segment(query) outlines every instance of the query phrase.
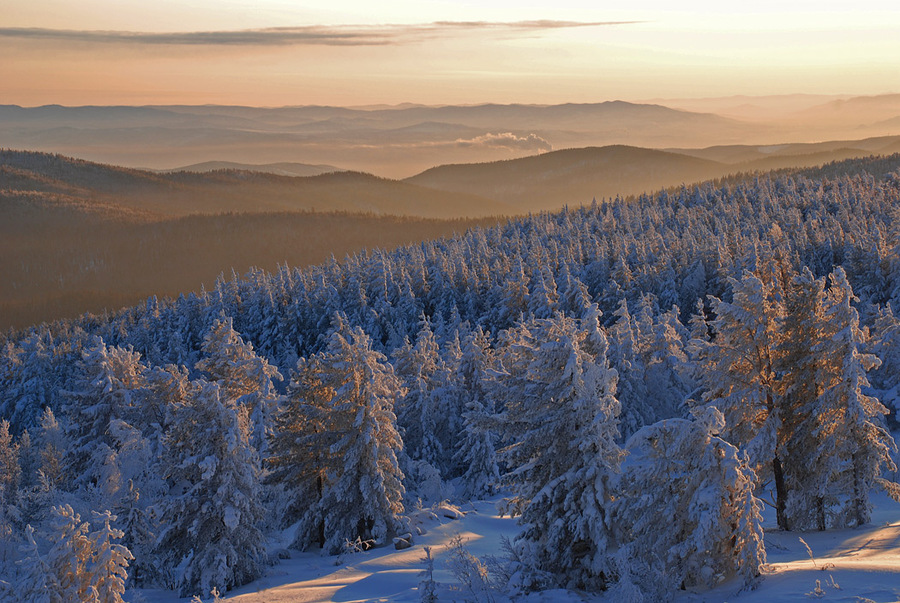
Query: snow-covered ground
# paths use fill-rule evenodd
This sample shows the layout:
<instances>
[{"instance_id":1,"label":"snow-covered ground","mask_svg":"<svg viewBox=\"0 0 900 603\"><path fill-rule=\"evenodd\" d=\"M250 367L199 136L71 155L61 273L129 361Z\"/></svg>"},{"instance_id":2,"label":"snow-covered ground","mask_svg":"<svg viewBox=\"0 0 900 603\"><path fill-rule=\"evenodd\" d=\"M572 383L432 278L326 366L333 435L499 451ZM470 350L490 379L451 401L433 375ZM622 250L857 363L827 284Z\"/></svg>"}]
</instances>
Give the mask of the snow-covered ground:
<instances>
[{"instance_id":1,"label":"snow-covered ground","mask_svg":"<svg viewBox=\"0 0 900 603\"><path fill-rule=\"evenodd\" d=\"M519 529L514 519L498 517L495 500L474 502L458 508L465 516L451 520L452 510L418 513L415 518L425 533L416 537L414 547L397 552L393 546L336 557L296 552L269 570L265 576L243 587L227 593L226 600L238 603L420 601L419 586L424 546L430 546L435 559L434 580L440 584L440 601L461 601L472 598L455 579L447 564L452 539L460 535L470 553L478 557L501 554L501 537L513 537ZM767 517L765 542L769 564L755 590L741 592L732 584L727 583L714 590L701 593L675 593L678 603L773 603L809 600L886 603L900 601L900 505L879 493L873 497L876 506L872 522L862 528L802 533L785 533L774 530L774 518ZM574 601L607 602L609 597L554 591L529 597L529 601ZM142 590L129 593L131 602L159 603L179 600L171 591ZM812 560L802 538L812 551Z\"/></svg>"},{"instance_id":2,"label":"snow-covered ground","mask_svg":"<svg viewBox=\"0 0 900 603\"><path fill-rule=\"evenodd\" d=\"M767 517L765 541L768 564L759 585L753 591L737 593L727 585L703 594L684 594L677 600L684 603L715 603L719 602L756 603L783 602L810 600L887 603L900 602L900 505L881 493L873 493L874 510L871 523L859 528L805 533L781 532L774 529L774 518Z\"/></svg>"}]
</instances>

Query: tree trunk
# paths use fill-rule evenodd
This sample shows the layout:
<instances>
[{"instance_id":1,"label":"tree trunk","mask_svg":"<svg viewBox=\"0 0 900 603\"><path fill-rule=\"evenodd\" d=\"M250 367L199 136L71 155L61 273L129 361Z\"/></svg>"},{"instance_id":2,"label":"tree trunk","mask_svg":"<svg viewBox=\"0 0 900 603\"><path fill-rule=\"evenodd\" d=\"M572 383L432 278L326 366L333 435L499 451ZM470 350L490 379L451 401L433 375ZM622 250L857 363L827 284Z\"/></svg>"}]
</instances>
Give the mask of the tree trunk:
<instances>
[{"instance_id":1,"label":"tree trunk","mask_svg":"<svg viewBox=\"0 0 900 603\"><path fill-rule=\"evenodd\" d=\"M778 456L775 456L773 463L773 469L776 493L776 515L778 528L789 532L790 528L786 514L786 505L787 491L782 464Z\"/></svg>"},{"instance_id":2,"label":"tree trunk","mask_svg":"<svg viewBox=\"0 0 900 603\"><path fill-rule=\"evenodd\" d=\"M825 511L824 498L821 496L817 496L816 499L817 527L819 531L826 531L826 522Z\"/></svg>"}]
</instances>

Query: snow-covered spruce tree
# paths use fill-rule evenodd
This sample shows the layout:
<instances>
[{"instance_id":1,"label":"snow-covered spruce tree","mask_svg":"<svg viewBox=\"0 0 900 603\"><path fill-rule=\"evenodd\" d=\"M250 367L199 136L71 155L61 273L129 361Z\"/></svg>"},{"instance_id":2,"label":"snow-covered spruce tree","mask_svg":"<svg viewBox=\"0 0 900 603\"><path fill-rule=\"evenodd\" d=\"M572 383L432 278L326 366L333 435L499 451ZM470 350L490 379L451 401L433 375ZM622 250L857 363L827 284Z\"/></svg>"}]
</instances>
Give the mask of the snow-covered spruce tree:
<instances>
[{"instance_id":1,"label":"snow-covered spruce tree","mask_svg":"<svg viewBox=\"0 0 900 603\"><path fill-rule=\"evenodd\" d=\"M284 379L275 366L269 364L267 360L257 355L251 344L245 342L234 328L232 318L226 317L215 321L204 337L202 348L203 358L196 363L196 369L205 372L210 380L219 384L221 395L248 409L252 425L251 444L261 455L265 456L269 438L272 432L275 413L277 409L278 397L272 380L280 381Z\"/></svg>"},{"instance_id":2,"label":"snow-covered spruce tree","mask_svg":"<svg viewBox=\"0 0 900 603\"><path fill-rule=\"evenodd\" d=\"M327 372L323 371L320 363L300 358L292 374L286 395L275 419L275 429L266 463L271 470L266 480L270 483L283 485L291 501L281 510L283 523L289 524L303 517L320 502L329 479L338 474L342 465L342 458L330 453L331 447L338 441L339 435L334 428L331 404L335 394ZM320 521L313 525L303 526L310 533L298 533L297 540L302 547L316 541L321 548L325 542L324 523Z\"/></svg>"},{"instance_id":3,"label":"snow-covered spruce tree","mask_svg":"<svg viewBox=\"0 0 900 603\"><path fill-rule=\"evenodd\" d=\"M50 537L51 547L45 560L52 576L51 583L60 601L95 601L98 595L92 581L90 570L93 552L90 540L87 535L91 526L86 522L82 522L80 517L68 504L51 508L50 527Z\"/></svg>"},{"instance_id":4,"label":"snow-covered spruce tree","mask_svg":"<svg viewBox=\"0 0 900 603\"><path fill-rule=\"evenodd\" d=\"M102 525L91 533L90 526L68 505L51 508L49 541L50 549L44 556L40 552L33 529L29 524L25 530L24 558L20 562L14 586L18 600L34 603L59 603L78 602L101 603L122 603L129 561L133 558L127 547L113 542L122 537L122 532L112 527L111 523L117 518L108 511L94 514Z\"/></svg>"},{"instance_id":5,"label":"snow-covered spruce tree","mask_svg":"<svg viewBox=\"0 0 900 603\"><path fill-rule=\"evenodd\" d=\"M403 388L384 355L372 349L370 339L359 327L351 328L343 315L337 315L325 350L309 359L315 378L332 393L323 412L322 422L326 427L319 436L327 443L327 452L332 458L327 461L322 497L305 515L303 521L306 526L322 525L325 538L324 547L333 554L340 552L346 540L374 540L376 544L383 544L402 528L403 475L396 459L402 447L393 409L396 399L403 394ZM305 529L300 534L313 535L317 530ZM308 546L309 542L299 542L299 546Z\"/></svg>"},{"instance_id":6,"label":"snow-covered spruce tree","mask_svg":"<svg viewBox=\"0 0 900 603\"><path fill-rule=\"evenodd\" d=\"M466 397L462 441L454 460L460 466L466 468L462 477L466 496L471 498L494 494L500 483L500 474L497 462L496 445L497 436L486 424L487 418L494 414L493 399L487 392L485 387L489 372L494 368L494 357L489 337L480 326L465 337L462 345L460 365L453 381L458 395Z\"/></svg>"},{"instance_id":7,"label":"snow-covered spruce tree","mask_svg":"<svg viewBox=\"0 0 900 603\"><path fill-rule=\"evenodd\" d=\"M900 372L900 320L894 314L891 306L888 302L884 307L879 307L873 325L869 351L875 354L882 361L880 366L872 370L869 376L872 385L878 392L878 397L891 413L888 417L888 422L893 428L900 427L900 417L897 412L900 408L900 382L896 379Z\"/></svg>"},{"instance_id":8,"label":"snow-covered spruce tree","mask_svg":"<svg viewBox=\"0 0 900 603\"><path fill-rule=\"evenodd\" d=\"M21 477L20 449L21 445L16 442L9 431L9 422L5 420L0 420L0 575L11 575L13 569L12 565L17 558L16 550L17 540L22 513L19 506ZM0 583L0 595L4 594L2 583Z\"/></svg>"},{"instance_id":9,"label":"snow-covered spruce tree","mask_svg":"<svg viewBox=\"0 0 900 603\"><path fill-rule=\"evenodd\" d=\"M644 364L638 353L634 321L629 309L627 300L623 298L619 302L614 315L616 319L609 328L609 361L619 376L617 384L617 397L620 401L622 409L620 417L620 428L625 438L643 426L654 422L656 418L648 401Z\"/></svg>"},{"instance_id":10,"label":"snow-covered spruce tree","mask_svg":"<svg viewBox=\"0 0 900 603\"><path fill-rule=\"evenodd\" d=\"M125 585L128 575L127 571L129 563L134 557L127 547L113 542L122 538L124 533L111 525L117 518L108 511L101 513L94 512L95 525L99 521L100 526L88 534L92 552L89 570L91 577L91 583L97 594L96 603L123 603L122 595L125 591Z\"/></svg>"},{"instance_id":11,"label":"snow-covered spruce tree","mask_svg":"<svg viewBox=\"0 0 900 603\"><path fill-rule=\"evenodd\" d=\"M696 420L668 419L645 427L630 437L625 446L628 455L614 487L615 499L610 508L610 522L619 544L619 567L631 567L632 576L619 578L632 580L649 595L660 596L679 588L712 587L735 575L747 582L758 575L765 558L760 512L761 504L753 495L755 478L742 453L716 435L725 425L724 417L716 408L707 407L695 409ZM635 568L644 568L635 575Z\"/></svg>"},{"instance_id":12,"label":"snow-covered spruce tree","mask_svg":"<svg viewBox=\"0 0 900 603\"><path fill-rule=\"evenodd\" d=\"M785 507L788 494L784 465L787 460L785 446L786 434L784 426L792 424L790 417L786 417L779 391L781 324L784 314L784 306L779 287L768 279L764 280L752 273L746 271L740 281L732 279L732 302L726 302L714 297L710 298L715 319L712 323L715 336L712 342L703 345L707 360L702 367L701 379L705 388L703 400L716 406L725 415L726 427L722 437L748 453L750 465L760 477L772 477L774 481L777 522L780 529L790 529Z\"/></svg>"},{"instance_id":13,"label":"snow-covered spruce tree","mask_svg":"<svg viewBox=\"0 0 900 603\"><path fill-rule=\"evenodd\" d=\"M619 404L615 396L616 372L608 366L605 336L601 332L581 328L580 321L558 315L554 318L528 321L507 332L501 358L504 372L499 381L505 394L503 410L497 417L506 447L500 452L511 472L506 476L516 495L527 501L520 521L524 528L512 545L522 565L513 575L511 587L524 590L556 586L601 590L609 578L607 550L609 539L605 510L609 501L608 480L618 470L623 454L617 443Z\"/></svg>"},{"instance_id":14,"label":"snow-covered spruce tree","mask_svg":"<svg viewBox=\"0 0 900 603\"><path fill-rule=\"evenodd\" d=\"M834 446L821 447L820 454L832 453L834 457L828 463L838 498L839 509L834 520L834 526L861 525L869 521L871 510L869 493L884 472L896 470L891 454L896 451L896 444L884 424L884 417L888 411L877 398L864 394L869 385L866 373L880 364L879 358L861 351L866 340L859 324L859 315L851 303L857 300L842 268L838 266L830 276L830 285L825 298L824 320L828 327L817 354L822 358L823 374L820 379L825 388L816 404L816 412L820 419L819 430L833 434Z\"/></svg>"},{"instance_id":15,"label":"snow-covered spruce tree","mask_svg":"<svg viewBox=\"0 0 900 603\"><path fill-rule=\"evenodd\" d=\"M429 463L446 475L449 469L448 457L443 445L450 442L445 394L450 378L449 371L440 354L440 349L428 320L422 316L421 327L414 346L405 345L394 351L395 369L398 377L403 380L407 394L399 400L397 406L398 424L402 428L405 448L412 459Z\"/></svg>"},{"instance_id":16,"label":"snow-covered spruce tree","mask_svg":"<svg viewBox=\"0 0 900 603\"><path fill-rule=\"evenodd\" d=\"M134 392L144 386L143 373L145 368L140 361L140 355L131 350L118 347L108 347L101 337L95 337L90 347L84 350L79 365L80 373L68 394L66 409L67 421L72 448L67 469L77 484L101 498L102 506L108 507L111 499L116 496L123 483L114 476L118 474L117 459L118 446L110 423L123 420L132 412Z\"/></svg>"},{"instance_id":17,"label":"snow-covered spruce tree","mask_svg":"<svg viewBox=\"0 0 900 603\"><path fill-rule=\"evenodd\" d=\"M820 355L822 339L827 337L824 316L824 279L816 279L807 267L792 279L785 291L785 315L782 321L782 337L779 345L780 405L782 409L782 428L785 435L785 477L788 493L785 511L791 529L826 529L826 506L831 506L829 486L832 480L832 468L828 466L834 458L835 438L828 435L831 430L822 430L819 426L829 419L820 416L818 405L824 386L822 382L824 358Z\"/></svg>"},{"instance_id":18,"label":"snow-covered spruce tree","mask_svg":"<svg viewBox=\"0 0 900 603\"><path fill-rule=\"evenodd\" d=\"M224 590L247 583L260 575L264 552L264 539L258 527L263 511L258 500L260 470L258 457L250 444L250 428L246 413L221 394L219 384L202 381L192 382L190 394L185 400L173 402L163 442L162 469L170 489L160 506L160 531L156 543L157 556L171 572L171 584L184 596L208 592L214 587Z\"/></svg>"},{"instance_id":19,"label":"snow-covered spruce tree","mask_svg":"<svg viewBox=\"0 0 900 603\"><path fill-rule=\"evenodd\" d=\"M10 423L3 418L0 422L0 519L4 514L4 507L16 504L21 475L21 467L19 457L19 444L14 442L9 429Z\"/></svg>"},{"instance_id":20,"label":"snow-covered spruce tree","mask_svg":"<svg viewBox=\"0 0 900 603\"><path fill-rule=\"evenodd\" d=\"M648 400L654 412L654 421L673 417L686 416L685 399L693 388L687 369L687 357L685 353L685 342L687 338L687 331L678 318L678 310L677 306L665 312L660 312L653 317L652 333L647 342L647 348L642 350L644 370L648 392Z\"/></svg>"},{"instance_id":21,"label":"snow-covered spruce tree","mask_svg":"<svg viewBox=\"0 0 900 603\"><path fill-rule=\"evenodd\" d=\"M63 428L50 408L46 407L40 418L39 429L35 443L37 450L38 462L37 477L39 498L43 498L48 505L53 503L59 490L66 489L72 481L71 477L65 472L66 458L66 453L69 449L69 441Z\"/></svg>"},{"instance_id":22,"label":"snow-covered spruce tree","mask_svg":"<svg viewBox=\"0 0 900 603\"><path fill-rule=\"evenodd\" d=\"M25 531L25 542L20 548L22 556L17 562L16 580L10 587L9 594L11 599L14 592L16 599L22 603L61 603L59 586L56 582L55 575L47 564L46 560L40 553L38 545L35 539L34 529L31 525L27 525ZM1 587L0 594L6 594Z\"/></svg>"}]
</instances>

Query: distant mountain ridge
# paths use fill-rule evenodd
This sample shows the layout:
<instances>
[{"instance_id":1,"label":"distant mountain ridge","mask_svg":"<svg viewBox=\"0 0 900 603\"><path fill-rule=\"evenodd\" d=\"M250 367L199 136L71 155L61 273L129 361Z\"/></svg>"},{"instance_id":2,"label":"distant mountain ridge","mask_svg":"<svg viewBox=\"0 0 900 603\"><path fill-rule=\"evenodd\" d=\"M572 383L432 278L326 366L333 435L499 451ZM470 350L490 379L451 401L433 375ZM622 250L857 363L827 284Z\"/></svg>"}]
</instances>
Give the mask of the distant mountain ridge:
<instances>
[{"instance_id":1,"label":"distant mountain ridge","mask_svg":"<svg viewBox=\"0 0 900 603\"><path fill-rule=\"evenodd\" d=\"M290 162L286 162L263 164L248 164L226 161L208 161L200 163L163 170L151 170L163 173L186 172L198 172L202 173L221 170L249 171L267 173L284 176L306 177L347 170L329 165L314 165Z\"/></svg>"},{"instance_id":2,"label":"distant mountain ridge","mask_svg":"<svg viewBox=\"0 0 900 603\"><path fill-rule=\"evenodd\" d=\"M608 101L599 103L548 105L497 104L434 106L409 105L385 108L358 108L311 106L270 108L219 106L65 107L53 105L38 107L0 106L0 139L10 148L63 153L102 162L167 170L179 165L191 166L213 160L255 165L286 162L320 165L325 164L397 178L409 176L436 165L488 161L526 156L538 150L616 144L657 147L732 142L751 134L743 123L707 113L694 113L651 104Z\"/></svg>"}]
</instances>

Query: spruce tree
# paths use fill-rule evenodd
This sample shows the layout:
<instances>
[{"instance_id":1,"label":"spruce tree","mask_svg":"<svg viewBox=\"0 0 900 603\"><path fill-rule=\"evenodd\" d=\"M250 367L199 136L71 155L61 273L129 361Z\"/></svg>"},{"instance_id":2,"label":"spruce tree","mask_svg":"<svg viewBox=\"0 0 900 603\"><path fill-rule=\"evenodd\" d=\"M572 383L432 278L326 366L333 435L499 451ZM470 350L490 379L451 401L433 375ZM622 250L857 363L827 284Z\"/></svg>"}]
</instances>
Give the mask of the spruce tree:
<instances>
[{"instance_id":1,"label":"spruce tree","mask_svg":"<svg viewBox=\"0 0 900 603\"><path fill-rule=\"evenodd\" d=\"M197 369L207 374L210 380L219 384L221 394L236 404L246 408L252 423L251 445L263 456L267 454L268 439L271 435L279 398L272 381L281 381L282 377L277 368L256 353L251 344L245 342L234 328L232 318L226 317L215 321L204 337L202 349L203 357L196 365Z\"/></svg>"},{"instance_id":2,"label":"spruce tree","mask_svg":"<svg viewBox=\"0 0 900 603\"><path fill-rule=\"evenodd\" d=\"M174 585L182 596L205 593L214 587L224 590L247 583L260 575L264 554L264 538L258 527L263 513L259 500L260 461L250 444L250 426L245 412L222 395L219 384L197 381L192 384L190 394L185 400L174 402L170 411L170 421L163 439L162 469L171 491L161 504L160 531L156 543L157 555L174 573Z\"/></svg>"},{"instance_id":3,"label":"spruce tree","mask_svg":"<svg viewBox=\"0 0 900 603\"><path fill-rule=\"evenodd\" d=\"M615 499L610 508L610 523L618 541L620 565L628 566L639 575L620 578L635 580L647 594L671 592L672 587L691 588L699 586L710 588L734 576L746 582L757 576L766 559L761 522L761 502L752 495L756 479L740 450L716 435L726 425L723 415L713 407L696 409L696 420L668 419L643 428L626 441L625 449L628 454L615 484Z\"/></svg>"},{"instance_id":4,"label":"spruce tree","mask_svg":"<svg viewBox=\"0 0 900 603\"><path fill-rule=\"evenodd\" d=\"M304 516L305 534L315 534L318 530L312 527L321 525L325 548L333 554L340 552L345 542L358 539L383 544L403 527L403 476L397 458L403 445L397 429L393 406L404 389L384 355L373 350L371 340L359 327L351 328L343 315L338 315L325 350L310 359L312 378L321 383L331 397L322 399L322 432L317 434L330 458L325 461L322 497ZM297 544L308 546L308 541Z\"/></svg>"},{"instance_id":5,"label":"spruce tree","mask_svg":"<svg viewBox=\"0 0 900 603\"><path fill-rule=\"evenodd\" d=\"M779 376L780 364L781 322L785 313L781 291L777 284L746 271L740 281L732 279L732 302L727 302L711 296L712 310L716 317L712 324L716 336L706 349L708 361L702 376L705 388L703 399L717 407L725 415L726 425L723 437L748 453L751 466L760 477L772 477L774 481L777 524L782 530L791 528L785 506L789 494L785 474L787 432L784 427L792 422L781 401Z\"/></svg>"},{"instance_id":6,"label":"spruce tree","mask_svg":"<svg viewBox=\"0 0 900 603\"><path fill-rule=\"evenodd\" d=\"M498 418L506 446L500 453L510 469L507 477L516 495L527 502L521 517L523 531L512 544L525 566L516 578L516 586L525 590L553 585L596 590L605 588L609 573L607 550L610 541L606 521L606 507L609 501L608 481L620 464L623 454L617 443L619 403L615 396L617 373L608 366L606 340L601 331L594 332L594 341L587 340L591 330L581 328L579 322L559 315L552 319L532 320L507 333L502 358L505 373L500 382L505 393L504 408Z\"/></svg>"}]
</instances>

